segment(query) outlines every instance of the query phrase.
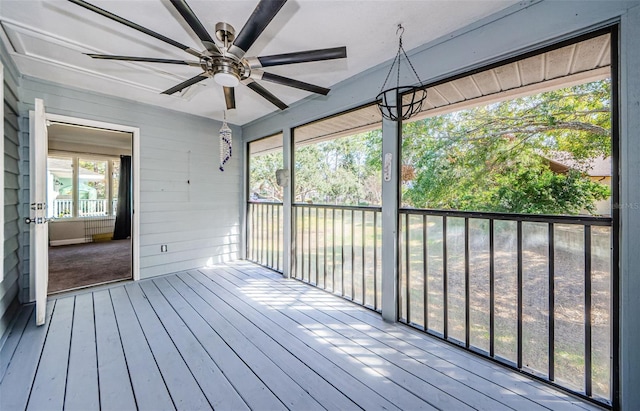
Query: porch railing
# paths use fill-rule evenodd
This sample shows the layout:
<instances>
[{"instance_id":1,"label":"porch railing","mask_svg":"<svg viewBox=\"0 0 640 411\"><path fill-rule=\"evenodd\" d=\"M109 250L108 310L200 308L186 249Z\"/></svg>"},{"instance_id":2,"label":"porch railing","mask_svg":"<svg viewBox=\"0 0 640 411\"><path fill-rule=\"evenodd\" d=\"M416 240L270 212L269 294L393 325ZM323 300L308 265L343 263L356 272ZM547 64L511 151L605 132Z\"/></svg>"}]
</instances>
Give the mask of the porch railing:
<instances>
[{"instance_id":1,"label":"porch railing","mask_svg":"<svg viewBox=\"0 0 640 411\"><path fill-rule=\"evenodd\" d=\"M293 277L377 311L381 310L381 209L377 207L364 207L302 204L295 204L293 208L294 230L294 250Z\"/></svg>"},{"instance_id":2,"label":"porch railing","mask_svg":"<svg viewBox=\"0 0 640 411\"><path fill-rule=\"evenodd\" d=\"M283 243L284 239L283 226L283 208L282 203L264 202L248 202L247 227L247 259L254 262L279 272L283 271L284 251Z\"/></svg>"},{"instance_id":3,"label":"porch railing","mask_svg":"<svg viewBox=\"0 0 640 411\"><path fill-rule=\"evenodd\" d=\"M400 321L570 390L609 403L611 399L611 366L612 288L614 272L612 266L612 218L542 216L402 209L400 213L399 264L399 313Z\"/></svg>"},{"instance_id":4,"label":"porch railing","mask_svg":"<svg viewBox=\"0 0 640 411\"><path fill-rule=\"evenodd\" d=\"M78 217L85 217L113 215L116 215L117 199L112 199L111 209L109 210L107 199L82 199L78 201ZM56 199L53 203L53 207L52 216L55 218L67 218L73 216L73 199Z\"/></svg>"}]
</instances>

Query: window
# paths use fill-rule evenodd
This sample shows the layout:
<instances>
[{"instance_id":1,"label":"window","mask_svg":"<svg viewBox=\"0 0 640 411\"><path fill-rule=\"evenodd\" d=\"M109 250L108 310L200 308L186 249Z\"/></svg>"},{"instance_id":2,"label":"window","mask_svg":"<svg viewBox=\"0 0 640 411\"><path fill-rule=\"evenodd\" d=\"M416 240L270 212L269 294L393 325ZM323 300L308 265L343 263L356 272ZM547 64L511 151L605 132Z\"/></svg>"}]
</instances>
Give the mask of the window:
<instances>
[{"instance_id":1,"label":"window","mask_svg":"<svg viewBox=\"0 0 640 411\"><path fill-rule=\"evenodd\" d=\"M382 117L376 105L370 105L301 126L294 129L294 172L294 203L328 204L360 206L377 206L381 204L382 176L382 133L381 129Z\"/></svg>"},{"instance_id":2,"label":"window","mask_svg":"<svg viewBox=\"0 0 640 411\"><path fill-rule=\"evenodd\" d=\"M276 170L283 168L283 135L281 133L249 143L249 197L250 201L283 202L283 187L277 184L276 174Z\"/></svg>"},{"instance_id":3,"label":"window","mask_svg":"<svg viewBox=\"0 0 640 411\"><path fill-rule=\"evenodd\" d=\"M48 211L49 217L59 219L78 217L91 217L115 215L115 205L117 201L117 192L119 173L119 161L112 158L97 158L86 156L78 157L61 154L48 157Z\"/></svg>"},{"instance_id":4,"label":"window","mask_svg":"<svg viewBox=\"0 0 640 411\"><path fill-rule=\"evenodd\" d=\"M401 205L398 231L399 257L398 296L400 321L462 345L598 401L609 402L612 396L615 351L611 326L617 322L614 307L616 276L613 242L615 237L611 195L616 189L616 175L612 165L612 89L612 40L609 34L595 34L588 38L430 86L421 112L402 124L401 157Z\"/></svg>"}]
</instances>

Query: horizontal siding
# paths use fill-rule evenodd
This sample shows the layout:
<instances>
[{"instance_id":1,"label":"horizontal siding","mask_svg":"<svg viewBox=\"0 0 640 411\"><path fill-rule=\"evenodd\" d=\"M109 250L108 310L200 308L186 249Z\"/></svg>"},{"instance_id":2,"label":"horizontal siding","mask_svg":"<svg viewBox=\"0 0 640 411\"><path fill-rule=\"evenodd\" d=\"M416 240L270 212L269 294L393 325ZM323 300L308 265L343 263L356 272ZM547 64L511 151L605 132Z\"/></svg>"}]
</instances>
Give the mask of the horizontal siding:
<instances>
[{"instance_id":1,"label":"horizontal siding","mask_svg":"<svg viewBox=\"0 0 640 411\"><path fill-rule=\"evenodd\" d=\"M20 277L20 260L19 256L20 246L19 242L20 236L19 192L20 188L19 122L18 86L15 76L8 68L3 57L3 65L5 66L3 88L4 138L4 203L3 207L4 217L4 245L3 280L0 284L0 348L4 340L3 337L7 328L14 318L19 303Z\"/></svg>"},{"instance_id":2,"label":"horizontal siding","mask_svg":"<svg viewBox=\"0 0 640 411\"><path fill-rule=\"evenodd\" d=\"M218 131L222 124L216 121L137 103L133 101L91 93L34 79L24 78L21 89L23 105L20 110L25 114L31 109L35 98L43 98L47 112L51 113L136 127L140 128L140 188L139 209L135 211L140 220L140 273L143 278L201 266L213 262L228 261L239 256L239 235L242 189L242 158L241 129L233 125L234 155L223 173L219 171L219 144ZM160 253L160 244L167 244L168 252ZM28 244L24 244L23 253L28 253ZM23 161L23 169L29 166ZM24 209L27 200L22 200Z\"/></svg>"},{"instance_id":3,"label":"horizontal siding","mask_svg":"<svg viewBox=\"0 0 640 411\"><path fill-rule=\"evenodd\" d=\"M210 239L215 239L207 228L190 232L174 232L166 233L148 234L140 241L141 247L164 244L171 243L175 244L193 241L197 242L201 242L203 238L207 237ZM239 233L231 235L228 234L217 238L229 238L233 242L239 241ZM238 238L231 238L234 236Z\"/></svg>"}]
</instances>

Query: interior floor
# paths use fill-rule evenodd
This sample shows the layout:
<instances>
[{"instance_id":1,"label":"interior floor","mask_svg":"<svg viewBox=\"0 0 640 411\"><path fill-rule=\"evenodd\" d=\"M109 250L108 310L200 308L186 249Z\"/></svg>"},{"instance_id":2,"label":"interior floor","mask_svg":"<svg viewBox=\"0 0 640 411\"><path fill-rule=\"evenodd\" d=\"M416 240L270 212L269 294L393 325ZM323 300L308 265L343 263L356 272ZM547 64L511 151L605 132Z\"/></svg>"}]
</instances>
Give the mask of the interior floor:
<instances>
[{"instance_id":1,"label":"interior floor","mask_svg":"<svg viewBox=\"0 0 640 411\"><path fill-rule=\"evenodd\" d=\"M131 239L96 242L61 246L49 247L49 272L48 289L50 294L109 282L132 279L132 270Z\"/></svg>"}]
</instances>

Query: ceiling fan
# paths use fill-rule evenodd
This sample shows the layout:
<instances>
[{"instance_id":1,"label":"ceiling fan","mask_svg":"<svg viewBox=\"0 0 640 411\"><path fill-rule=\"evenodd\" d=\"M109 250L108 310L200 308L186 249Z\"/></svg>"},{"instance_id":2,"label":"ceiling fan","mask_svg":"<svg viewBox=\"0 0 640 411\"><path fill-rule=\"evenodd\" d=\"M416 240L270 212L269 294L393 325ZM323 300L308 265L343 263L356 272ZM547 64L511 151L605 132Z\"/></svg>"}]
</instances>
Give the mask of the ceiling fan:
<instances>
[{"instance_id":1,"label":"ceiling fan","mask_svg":"<svg viewBox=\"0 0 640 411\"><path fill-rule=\"evenodd\" d=\"M286 104L262 86L255 80L263 80L319 94L326 95L330 89L266 72L262 69L266 67L335 59L346 58L346 47L329 48L258 57L245 57L246 53L283 6L287 0L260 0L250 17L237 35L234 28L230 24L222 22L216 24L215 31L216 42L207 31L185 0L169 0L199 38L205 49L201 52L82 0L68 0L73 3L183 50L196 57L199 61L175 60L169 59L96 54L87 54L93 58L98 59L171 64L185 65L202 68L203 72L161 93L171 95L199 82L212 77L217 84L223 86L227 110L236 108L234 87L242 83L261 96L282 110L288 108Z\"/></svg>"}]
</instances>

